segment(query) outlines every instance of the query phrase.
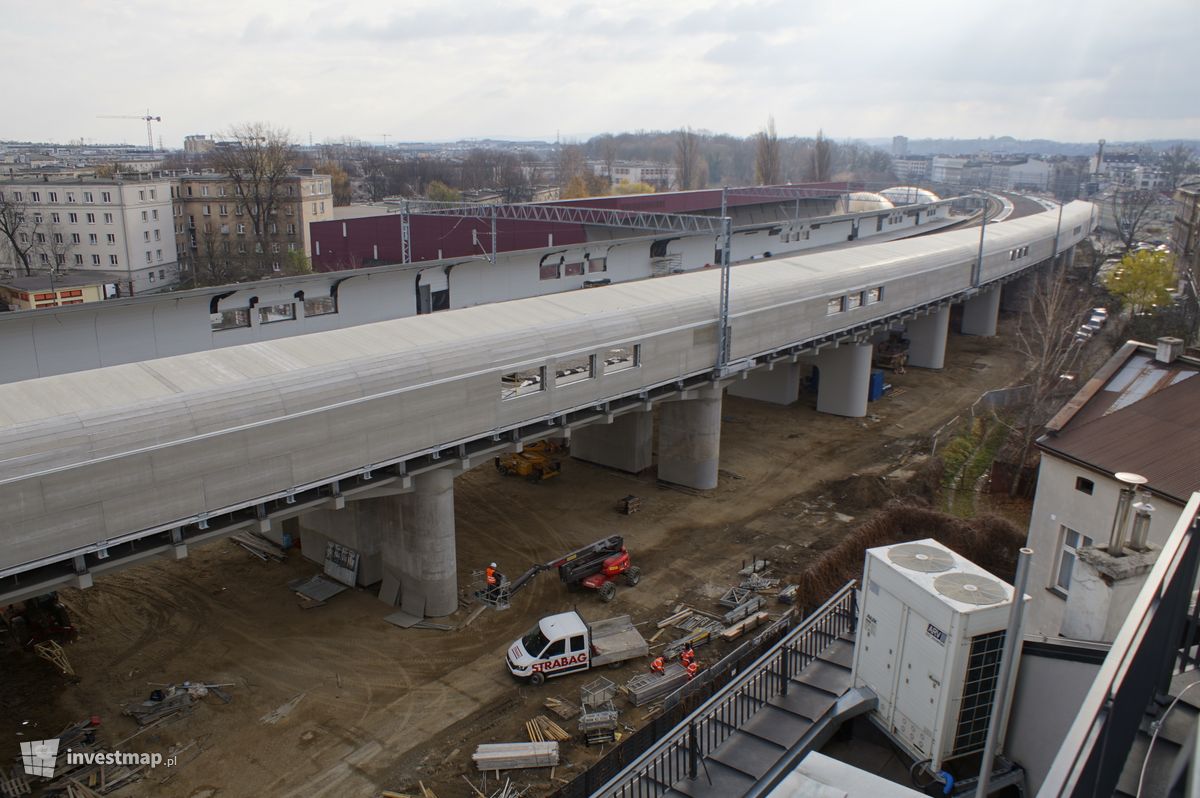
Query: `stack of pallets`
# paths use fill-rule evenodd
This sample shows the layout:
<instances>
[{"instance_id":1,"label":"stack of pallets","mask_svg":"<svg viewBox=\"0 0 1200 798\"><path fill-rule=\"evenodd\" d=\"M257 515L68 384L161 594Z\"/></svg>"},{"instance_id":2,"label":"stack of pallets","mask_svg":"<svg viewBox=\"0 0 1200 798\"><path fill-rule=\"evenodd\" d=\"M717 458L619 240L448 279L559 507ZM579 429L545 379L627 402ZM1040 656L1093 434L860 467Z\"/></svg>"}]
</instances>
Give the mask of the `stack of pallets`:
<instances>
[{"instance_id":1,"label":"stack of pallets","mask_svg":"<svg viewBox=\"0 0 1200 798\"><path fill-rule=\"evenodd\" d=\"M539 767L556 767L559 761L559 743L555 741L544 742L480 744L471 757L480 771L493 771Z\"/></svg>"}]
</instances>

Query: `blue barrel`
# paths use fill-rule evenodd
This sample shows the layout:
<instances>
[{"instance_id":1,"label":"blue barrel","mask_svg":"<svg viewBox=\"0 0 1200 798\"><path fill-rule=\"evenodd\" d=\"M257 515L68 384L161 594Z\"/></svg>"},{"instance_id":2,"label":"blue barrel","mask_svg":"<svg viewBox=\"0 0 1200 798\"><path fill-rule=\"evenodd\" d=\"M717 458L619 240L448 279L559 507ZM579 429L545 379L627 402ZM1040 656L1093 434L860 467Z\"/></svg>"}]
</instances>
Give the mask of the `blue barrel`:
<instances>
[{"instance_id":1,"label":"blue barrel","mask_svg":"<svg viewBox=\"0 0 1200 798\"><path fill-rule=\"evenodd\" d=\"M884 393L884 372L881 370L871 370L868 392L868 400L872 402L881 399Z\"/></svg>"}]
</instances>

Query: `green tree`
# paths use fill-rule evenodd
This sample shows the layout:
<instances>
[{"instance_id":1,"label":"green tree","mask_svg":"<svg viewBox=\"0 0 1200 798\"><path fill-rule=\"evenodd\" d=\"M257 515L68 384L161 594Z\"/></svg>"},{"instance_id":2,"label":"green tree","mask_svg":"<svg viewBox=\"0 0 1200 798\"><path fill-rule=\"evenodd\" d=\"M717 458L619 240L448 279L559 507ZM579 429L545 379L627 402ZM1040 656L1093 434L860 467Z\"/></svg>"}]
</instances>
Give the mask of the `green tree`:
<instances>
[{"instance_id":1,"label":"green tree","mask_svg":"<svg viewBox=\"0 0 1200 798\"><path fill-rule=\"evenodd\" d=\"M1170 291L1175 286L1177 279L1173 259L1168 253L1144 250L1128 253L1105 279L1105 287L1126 305L1131 306L1134 312L1149 308L1163 307L1171 302Z\"/></svg>"},{"instance_id":2,"label":"green tree","mask_svg":"<svg viewBox=\"0 0 1200 798\"><path fill-rule=\"evenodd\" d=\"M426 192L427 198L434 201L443 202L454 202L461 201L462 195L460 191L452 188L440 180L434 180L427 185Z\"/></svg>"}]
</instances>

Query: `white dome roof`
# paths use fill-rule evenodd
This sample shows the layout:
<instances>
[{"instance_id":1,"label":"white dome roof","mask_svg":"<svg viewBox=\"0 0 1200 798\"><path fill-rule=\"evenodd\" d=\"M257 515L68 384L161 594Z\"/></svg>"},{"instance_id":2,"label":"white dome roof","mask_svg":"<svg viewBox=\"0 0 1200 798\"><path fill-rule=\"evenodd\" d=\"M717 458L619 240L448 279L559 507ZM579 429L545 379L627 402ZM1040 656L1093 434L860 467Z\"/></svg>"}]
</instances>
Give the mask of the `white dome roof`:
<instances>
[{"instance_id":1,"label":"white dome roof","mask_svg":"<svg viewBox=\"0 0 1200 798\"><path fill-rule=\"evenodd\" d=\"M928 204L936 202L940 199L936 194L928 190L913 186L895 186L879 192L898 206L918 204Z\"/></svg>"},{"instance_id":2,"label":"white dome roof","mask_svg":"<svg viewBox=\"0 0 1200 798\"><path fill-rule=\"evenodd\" d=\"M836 213L858 213L891 208L895 207L892 201L880 194L862 191L849 193L845 200L839 200Z\"/></svg>"}]
</instances>

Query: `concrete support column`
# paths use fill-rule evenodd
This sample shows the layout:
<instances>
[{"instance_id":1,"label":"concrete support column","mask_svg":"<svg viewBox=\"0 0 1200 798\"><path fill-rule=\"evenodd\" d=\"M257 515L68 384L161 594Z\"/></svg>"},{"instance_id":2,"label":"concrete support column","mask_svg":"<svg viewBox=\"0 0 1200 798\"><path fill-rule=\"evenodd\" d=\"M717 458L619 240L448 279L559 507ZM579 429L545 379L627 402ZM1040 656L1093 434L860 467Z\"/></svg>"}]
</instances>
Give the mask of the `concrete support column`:
<instances>
[{"instance_id":1,"label":"concrete support column","mask_svg":"<svg viewBox=\"0 0 1200 798\"><path fill-rule=\"evenodd\" d=\"M869 343L856 344L852 343L819 351L816 362L819 373L817 411L846 417L861 417L866 416L873 346Z\"/></svg>"},{"instance_id":2,"label":"concrete support column","mask_svg":"<svg viewBox=\"0 0 1200 798\"><path fill-rule=\"evenodd\" d=\"M451 468L442 468L413 477L413 493L402 495L403 523L398 547L392 538L383 545L384 571L397 574L400 585L401 608L410 615L437 617L449 615L457 609L457 570L453 484L455 473Z\"/></svg>"},{"instance_id":3,"label":"concrete support column","mask_svg":"<svg viewBox=\"0 0 1200 798\"><path fill-rule=\"evenodd\" d=\"M773 367L756 369L745 373L747 378L733 381L728 388L728 393L732 395L780 405L790 405L798 401L800 382L800 369L798 365L787 363L776 363Z\"/></svg>"},{"instance_id":4,"label":"concrete support column","mask_svg":"<svg viewBox=\"0 0 1200 798\"><path fill-rule=\"evenodd\" d=\"M690 391L691 397L662 403L659 420L658 478L664 481L702 490L715 488L718 481L722 397L723 389L718 385Z\"/></svg>"},{"instance_id":5,"label":"concrete support column","mask_svg":"<svg viewBox=\"0 0 1200 798\"><path fill-rule=\"evenodd\" d=\"M651 410L629 412L615 417L610 424L598 423L572 430L570 448L570 454L574 458L635 474L639 473L652 466L653 452L653 416Z\"/></svg>"},{"instance_id":6,"label":"concrete support column","mask_svg":"<svg viewBox=\"0 0 1200 798\"><path fill-rule=\"evenodd\" d=\"M997 286L984 291L968 300L963 304L962 327L962 334L988 337L996 335L1001 292Z\"/></svg>"},{"instance_id":7,"label":"concrete support column","mask_svg":"<svg viewBox=\"0 0 1200 798\"><path fill-rule=\"evenodd\" d=\"M906 322L906 337L910 340L908 366L931 369L942 369L944 365L945 351L949 326L950 311L948 307L944 307L931 314Z\"/></svg>"}]
</instances>

